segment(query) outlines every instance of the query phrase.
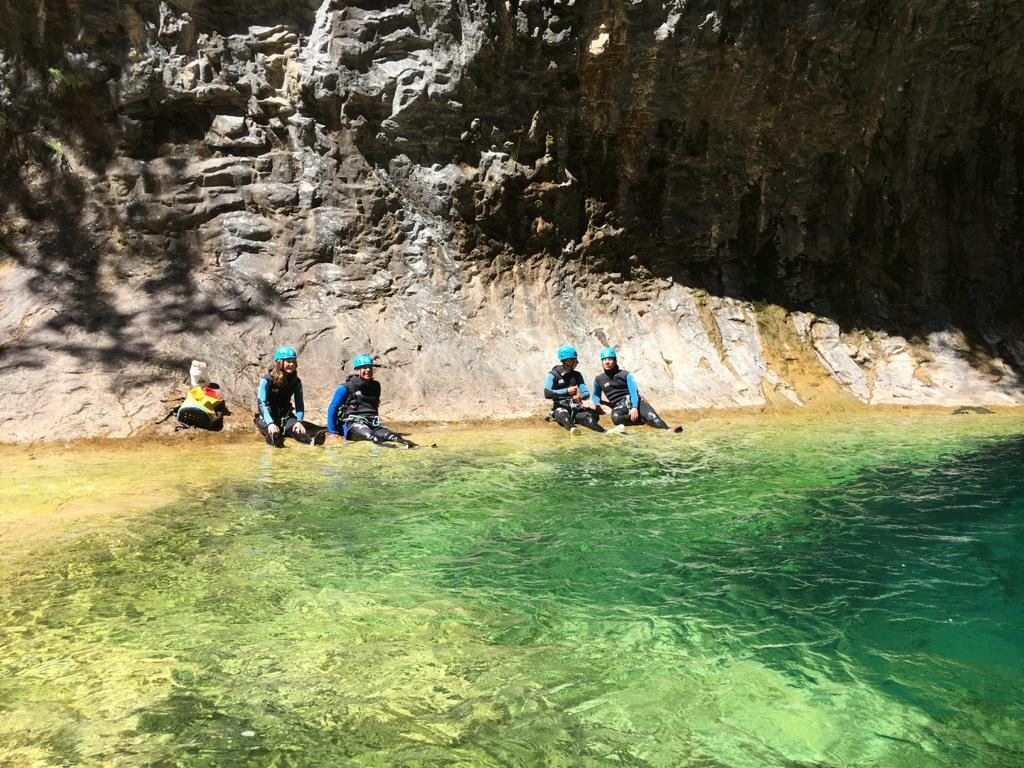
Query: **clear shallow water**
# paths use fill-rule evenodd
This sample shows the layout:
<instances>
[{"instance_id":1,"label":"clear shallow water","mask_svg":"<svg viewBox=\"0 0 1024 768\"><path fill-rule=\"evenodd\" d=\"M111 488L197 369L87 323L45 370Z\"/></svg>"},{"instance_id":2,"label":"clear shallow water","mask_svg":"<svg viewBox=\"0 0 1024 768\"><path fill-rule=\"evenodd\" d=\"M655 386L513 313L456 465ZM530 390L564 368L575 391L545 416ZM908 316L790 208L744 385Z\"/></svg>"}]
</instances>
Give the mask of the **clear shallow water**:
<instances>
[{"instance_id":1,"label":"clear shallow water","mask_svg":"<svg viewBox=\"0 0 1024 768\"><path fill-rule=\"evenodd\" d=\"M76 522L4 563L0 593L0 765L257 765L844 766L1021 766L1024 752L1024 418L1015 417L874 417L713 420L692 425L681 438L647 432L569 439L555 429L433 435L441 448L410 453L351 446L332 451L237 446L175 456L174 462L215 467L189 496L82 527ZM117 492L100 499L108 507L133 488L130 463L98 452L42 460L21 476L20 500L95 496L116 464ZM179 484L164 458L135 464L143 488L157 474ZM18 530L6 527L3 547L14 546Z\"/></svg>"}]
</instances>

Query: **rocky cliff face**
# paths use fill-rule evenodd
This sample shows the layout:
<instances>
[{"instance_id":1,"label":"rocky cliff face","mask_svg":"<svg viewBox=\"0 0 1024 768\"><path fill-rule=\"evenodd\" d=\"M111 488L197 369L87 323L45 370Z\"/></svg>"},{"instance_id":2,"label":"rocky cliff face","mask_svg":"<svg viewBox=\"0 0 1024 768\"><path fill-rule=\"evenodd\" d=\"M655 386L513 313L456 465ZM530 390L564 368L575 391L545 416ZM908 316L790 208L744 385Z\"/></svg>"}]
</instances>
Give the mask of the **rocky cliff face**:
<instances>
[{"instance_id":1,"label":"rocky cliff face","mask_svg":"<svg viewBox=\"0 0 1024 768\"><path fill-rule=\"evenodd\" d=\"M659 407L700 407L822 400L879 403L1021 403L1021 328L1024 138L1020 7L1013 3L688 1L644 2L414 0L175 2L38 1L4 5L0 44L0 246L2 431L6 439L126 434L150 423L178 393L190 358L205 357L235 406L253 405L255 384L274 345L294 344L314 415L323 409L353 354L370 351L382 362L386 414L402 419L525 414L541 412L540 385L558 344L571 341L581 349L585 376L597 373L597 348L612 343Z\"/></svg>"}]
</instances>

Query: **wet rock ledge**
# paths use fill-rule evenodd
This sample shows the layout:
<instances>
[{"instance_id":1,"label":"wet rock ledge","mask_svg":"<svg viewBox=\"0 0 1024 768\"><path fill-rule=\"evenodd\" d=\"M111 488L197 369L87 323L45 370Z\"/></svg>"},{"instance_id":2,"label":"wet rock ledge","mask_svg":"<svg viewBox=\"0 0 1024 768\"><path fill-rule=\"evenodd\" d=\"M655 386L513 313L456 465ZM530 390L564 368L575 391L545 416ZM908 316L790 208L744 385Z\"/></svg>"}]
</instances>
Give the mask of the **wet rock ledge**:
<instances>
[{"instance_id":1,"label":"wet rock ledge","mask_svg":"<svg viewBox=\"0 0 1024 768\"><path fill-rule=\"evenodd\" d=\"M37 2L8 6L0 34L0 428L5 441L125 435L147 428L183 390L189 359L205 358L238 415L253 407L255 386L276 344L296 346L311 413L322 412L354 353L372 352L382 365L386 414L405 420L527 415L542 412L541 385L558 343L575 342L588 378L598 372L597 351L611 343L660 408L835 404L1018 405L1024 402L1022 325L1024 122L1020 4L909 0L889 4L674 0L664 2L300 0Z\"/></svg>"}]
</instances>

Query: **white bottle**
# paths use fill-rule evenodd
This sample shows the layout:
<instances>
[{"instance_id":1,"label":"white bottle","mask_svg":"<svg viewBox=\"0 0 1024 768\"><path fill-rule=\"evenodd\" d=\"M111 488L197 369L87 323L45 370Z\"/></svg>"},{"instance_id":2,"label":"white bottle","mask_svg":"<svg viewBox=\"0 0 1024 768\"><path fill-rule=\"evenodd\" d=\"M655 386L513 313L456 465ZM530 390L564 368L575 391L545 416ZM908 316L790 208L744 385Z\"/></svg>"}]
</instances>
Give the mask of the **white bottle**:
<instances>
[{"instance_id":1,"label":"white bottle","mask_svg":"<svg viewBox=\"0 0 1024 768\"><path fill-rule=\"evenodd\" d=\"M207 370L207 362L194 359L191 364L190 371L191 387L201 386L204 387L209 385L210 381Z\"/></svg>"}]
</instances>

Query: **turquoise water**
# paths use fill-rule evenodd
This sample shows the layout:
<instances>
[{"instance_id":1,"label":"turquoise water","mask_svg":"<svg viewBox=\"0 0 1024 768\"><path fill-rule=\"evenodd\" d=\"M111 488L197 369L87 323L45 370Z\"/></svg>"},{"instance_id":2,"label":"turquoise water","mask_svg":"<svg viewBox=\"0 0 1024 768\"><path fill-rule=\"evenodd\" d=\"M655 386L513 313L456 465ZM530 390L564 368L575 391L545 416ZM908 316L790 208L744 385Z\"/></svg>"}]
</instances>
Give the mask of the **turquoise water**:
<instances>
[{"instance_id":1,"label":"turquoise water","mask_svg":"<svg viewBox=\"0 0 1024 768\"><path fill-rule=\"evenodd\" d=\"M649 431L571 439L557 429L433 435L437 450L387 451L363 445L331 450L224 447L224 471L183 498L58 535L9 564L0 582L0 765L248 766L253 765L684 766L1021 766L1024 758L1024 420L1020 417L878 417L716 421L696 423L679 438ZM80 474L85 483L101 464L94 459Z\"/></svg>"}]
</instances>

